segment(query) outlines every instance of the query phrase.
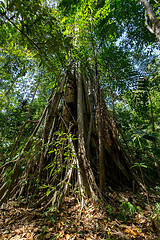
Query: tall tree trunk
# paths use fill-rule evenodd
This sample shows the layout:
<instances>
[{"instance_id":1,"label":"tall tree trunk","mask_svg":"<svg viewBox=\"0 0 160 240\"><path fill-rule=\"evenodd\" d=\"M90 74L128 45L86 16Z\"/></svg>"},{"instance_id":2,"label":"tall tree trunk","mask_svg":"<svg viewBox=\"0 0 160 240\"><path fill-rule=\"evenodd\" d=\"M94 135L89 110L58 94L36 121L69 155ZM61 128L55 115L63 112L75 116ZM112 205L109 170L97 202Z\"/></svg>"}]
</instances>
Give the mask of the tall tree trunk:
<instances>
[{"instance_id":1,"label":"tall tree trunk","mask_svg":"<svg viewBox=\"0 0 160 240\"><path fill-rule=\"evenodd\" d=\"M98 134L99 150L99 184L101 191L104 191L105 189L106 178L105 171L105 157L104 140L103 134L104 126L102 116L101 100L101 96L99 87L98 85L97 102L97 113L98 129Z\"/></svg>"},{"instance_id":2,"label":"tall tree trunk","mask_svg":"<svg viewBox=\"0 0 160 240\"><path fill-rule=\"evenodd\" d=\"M83 182L83 184L85 188L86 194L90 197L92 196L90 187L87 176L86 161L87 161L86 150L84 135L84 130L83 105L83 98L82 81L82 76L79 76L78 81L77 105L78 129L78 157L80 170Z\"/></svg>"},{"instance_id":3,"label":"tall tree trunk","mask_svg":"<svg viewBox=\"0 0 160 240\"><path fill-rule=\"evenodd\" d=\"M103 115L102 110L103 112L102 103L102 98L100 88L99 79L100 79L99 75L99 71L98 67L97 58L95 54L95 76L96 84L95 82L97 93L97 117L98 133L99 151L99 185L102 192L105 190L106 177L105 170L105 156L104 139L103 132L105 127L104 122Z\"/></svg>"}]
</instances>

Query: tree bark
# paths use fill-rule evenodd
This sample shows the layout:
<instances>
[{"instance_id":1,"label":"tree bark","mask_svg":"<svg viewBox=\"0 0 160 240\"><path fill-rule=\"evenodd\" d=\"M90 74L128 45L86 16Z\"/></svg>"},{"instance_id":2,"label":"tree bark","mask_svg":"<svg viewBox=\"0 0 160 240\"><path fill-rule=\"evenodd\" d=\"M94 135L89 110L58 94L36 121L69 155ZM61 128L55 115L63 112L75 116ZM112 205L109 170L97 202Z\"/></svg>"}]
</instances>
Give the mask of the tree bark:
<instances>
[{"instance_id":1,"label":"tree bark","mask_svg":"<svg viewBox=\"0 0 160 240\"><path fill-rule=\"evenodd\" d=\"M104 142L103 134L103 130L104 126L102 117L101 100L101 96L99 87L98 86L97 107L97 116L98 130L98 134L99 150L99 186L102 192L105 191L105 184L106 180L105 171L105 158L104 145L103 140Z\"/></svg>"},{"instance_id":2,"label":"tree bark","mask_svg":"<svg viewBox=\"0 0 160 240\"><path fill-rule=\"evenodd\" d=\"M83 97L82 82L82 78L83 77L79 76L78 83L78 95L77 104L78 122L78 157L79 165L83 182L83 184L85 188L86 194L90 197L92 196L90 186L88 181L86 172L87 172L85 161L86 161L86 151L85 147L84 130L83 112Z\"/></svg>"}]
</instances>

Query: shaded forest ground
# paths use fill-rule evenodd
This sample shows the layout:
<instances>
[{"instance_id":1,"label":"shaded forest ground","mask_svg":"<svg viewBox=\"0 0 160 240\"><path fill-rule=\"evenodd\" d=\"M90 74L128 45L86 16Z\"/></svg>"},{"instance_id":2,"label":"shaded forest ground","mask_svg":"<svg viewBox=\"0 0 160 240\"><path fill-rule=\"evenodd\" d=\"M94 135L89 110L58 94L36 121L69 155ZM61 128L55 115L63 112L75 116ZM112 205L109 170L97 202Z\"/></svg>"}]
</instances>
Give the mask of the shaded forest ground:
<instances>
[{"instance_id":1,"label":"shaded forest ground","mask_svg":"<svg viewBox=\"0 0 160 240\"><path fill-rule=\"evenodd\" d=\"M144 192L134 194L127 190L122 192L118 191L114 192L111 188L108 194L108 200L105 204L94 202L91 200L85 199L83 209L82 207L82 203L78 201L78 197L71 193L69 197L66 197L61 210L58 212L53 209L45 209L44 211L43 205L38 209L32 209L28 208L25 199L22 199L16 202L10 201L0 209L0 239L22 240L25 239L49 239L78 240L82 239L89 240L93 239L97 240L108 239L160 239L160 207L159 190L155 191L154 193L150 192L147 197Z\"/></svg>"}]
</instances>

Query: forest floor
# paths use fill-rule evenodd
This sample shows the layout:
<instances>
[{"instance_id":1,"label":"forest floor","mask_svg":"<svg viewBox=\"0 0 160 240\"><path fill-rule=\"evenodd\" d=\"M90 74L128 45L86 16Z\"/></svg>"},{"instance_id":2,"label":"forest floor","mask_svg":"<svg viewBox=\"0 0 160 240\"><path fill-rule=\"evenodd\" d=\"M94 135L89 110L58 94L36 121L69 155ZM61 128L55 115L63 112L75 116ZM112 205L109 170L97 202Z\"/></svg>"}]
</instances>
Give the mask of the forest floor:
<instances>
[{"instance_id":1,"label":"forest floor","mask_svg":"<svg viewBox=\"0 0 160 240\"><path fill-rule=\"evenodd\" d=\"M108 194L108 200L105 204L95 202L85 198L83 209L82 207L82 203L77 201L77 198L72 195L66 198L60 211L56 212L52 209L44 211L43 206L38 209L31 209L26 207L25 199L22 199L16 202L15 201L11 201L0 209L0 239L21 240L30 239L34 240L39 239L76 240L81 240L79 239L89 240L93 239L97 240L108 239L151 239L149 240L160 239L160 204L159 191L152 193L150 192L147 198L145 193L140 193L134 194L129 191L121 192L117 191L113 191Z\"/></svg>"}]
</instances>

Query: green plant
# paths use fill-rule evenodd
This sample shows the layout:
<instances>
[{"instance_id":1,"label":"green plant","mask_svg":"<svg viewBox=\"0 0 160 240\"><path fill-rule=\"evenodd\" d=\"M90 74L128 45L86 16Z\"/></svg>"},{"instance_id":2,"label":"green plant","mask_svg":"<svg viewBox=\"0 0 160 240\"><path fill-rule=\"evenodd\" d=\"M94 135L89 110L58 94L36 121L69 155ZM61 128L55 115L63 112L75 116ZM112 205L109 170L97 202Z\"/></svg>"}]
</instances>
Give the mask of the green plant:
<instances>
[{"instance_id":1,"label":"green plant","mask_svg":"<svg viewBox=\"0 0 160 240\"><path fill-rule=\"evenodd\" d=\"M62 174L64 169L74 167L72 164L73 158L75 155L72 149L71 145L71 141L73 141L77 139L72 136L72 134L68 134L63 132L56 131L55 134L55 139L54 144L53 142L51 146L47 144L46 143L46 147L51 147L54 149L50 151L49 150L49 154L53 154L53 158L52 162L45 167L46 170L50 169L50 175L55 175L56 173L61 174ZM38 188L47 189L46 195L49 196L50 193L52 189L56 189L54 186L44 184ZM65 183L65 180L62 180L60 184Z\"/></svg>"},{"instance_id":2,"label":"green plant","mask_svg":"<svg viewBox=\"0 0 160 240\"><path fill-rule=\"evenodd\" d=\"M157 222L160 227L160 203L156 203L155 207L152 207L153 214L152 218L155 219L156 219Z\"/></svg>"},{"instance_id":3,"label":"green plant","mask_svg":"<svg viewBox=\"0 0 160 240\"><path fill-rule=\"evenodd\" d=\"M146 163L140 163L136 162L131 168L135 167L139 167L148 168L145 164Z\"/></svg>"},{"instance_id":4,"label":"green plant","mask_svg":"<svg viewBox=\"0 0 160 240\"><path fill-rule=\"evenodd\" d=\"M131 216L134 216L136 211L136 208L132 203L123 201L121 206L120 209L119 218L121 219L125 219L123 220L127 221L130 213Z\"/></svg>"},{"instance_id":5,"label":"green plant","mask_svg":"<svg viewBox=\"0 0 160 240\"><path fill-rule=\"evenodd\" d=\"M129 202L127 202L123 201L122 204L122 209L123 207L125 211L126 210L132 215L134 215L136 210L135 206Z\"/></svg>"},{"instance_id":6,"label":"green plant","mask_svg":"<svg viewBox=\"0 0 160 240\"><path fill-rule=\"evenodd\" d=\"M109 214L110 215L114 213L115 211L114 207L112 207L109 203L105 208L105 212L106 210Z\"/></svg>"},{"instance_id":7,"label":"green plant","mask_svg":"<svg viewBox=\"0 0 160 240\"><path fill-rule=\"evenodd\" d=\"M156 186L155 189L158 194L160 194L160 187L158 186Z\"/></svg>"},{"instance_id":8,"label":"green plant","mask_svg":"<svg viewBox=\"0 0 160 240\"><path fill-rule=\"evenodd\" d=\"M54 157L55 156L53 160L50 164L46 166L46 169L51 169L50 172L50 174L54 175L56 172L60 172L64 169L62 168L70 167L72 160L74 156L74 153L71 146L70 141L71 140L75 140L77 139L73 137L72 134L68 134L63 132L57 132L59 131L55 132L55 136L57 136L56 140L55 141L53 146L54 148L53 150L49 151L50 154L54 153ZM63 152L62 150L63 148ZM67 161L67 165L66 163ZM70 161L70 165L69 163Z\"/></svg>"}]
</instances>

